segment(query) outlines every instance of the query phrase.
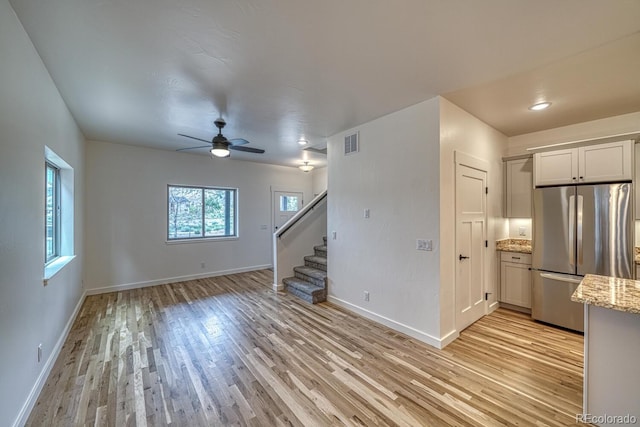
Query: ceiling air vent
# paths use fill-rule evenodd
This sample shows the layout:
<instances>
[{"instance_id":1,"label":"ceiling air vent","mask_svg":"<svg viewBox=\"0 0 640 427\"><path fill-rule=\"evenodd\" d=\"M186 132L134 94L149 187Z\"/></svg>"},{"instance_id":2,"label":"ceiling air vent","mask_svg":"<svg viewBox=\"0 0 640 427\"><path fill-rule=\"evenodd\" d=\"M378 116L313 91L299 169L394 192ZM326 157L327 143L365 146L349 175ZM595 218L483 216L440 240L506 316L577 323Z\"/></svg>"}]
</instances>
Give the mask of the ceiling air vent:
<instances>
[{"instance_id":1,"label":"ceiling air vent","mask_svg":"<svg viewBox=\"0 0 640 427\"><path fill-rule=\"evenodd\" d=\"M356 132L353 134L345 136L345 149L344 151L345 155L355 153L359 151L359 134L360 133Z\"/></svg>"}]
</instances>

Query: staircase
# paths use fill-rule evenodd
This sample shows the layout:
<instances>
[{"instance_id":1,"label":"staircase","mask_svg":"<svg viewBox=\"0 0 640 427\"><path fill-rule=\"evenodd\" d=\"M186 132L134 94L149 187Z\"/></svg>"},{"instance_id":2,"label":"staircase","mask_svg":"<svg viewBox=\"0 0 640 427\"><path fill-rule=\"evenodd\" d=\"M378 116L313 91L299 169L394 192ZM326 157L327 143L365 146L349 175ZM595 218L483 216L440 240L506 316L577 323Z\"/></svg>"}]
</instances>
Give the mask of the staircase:
<instances>
[{"instance_id":1,"label":"staircase","mask_svg":"<svg viewBox=\"0 0 640 427\"><path fill-rule=\"evenodd\" d=\"M304 257L305 265L294 267L294 277L289 277L282 280L286 291L310 303L314 304L326 301L327 295L326 281L327 273L327 238L323 236L323 245L314 247L314 255Z\"/></svg>"}]
</instances>

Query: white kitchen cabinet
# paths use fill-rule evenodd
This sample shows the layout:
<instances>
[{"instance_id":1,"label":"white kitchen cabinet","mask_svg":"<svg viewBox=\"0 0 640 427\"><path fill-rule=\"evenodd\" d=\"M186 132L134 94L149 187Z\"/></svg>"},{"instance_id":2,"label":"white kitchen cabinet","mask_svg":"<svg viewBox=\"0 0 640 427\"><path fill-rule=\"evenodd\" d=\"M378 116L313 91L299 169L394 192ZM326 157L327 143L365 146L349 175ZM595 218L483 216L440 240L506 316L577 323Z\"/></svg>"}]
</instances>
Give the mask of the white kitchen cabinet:
<instances>
[{"instance_id":1,"label":"white kitchen cabinet","mask_svg":"<svg viewBox=\"0 0 640 427\"><path fill-rule=\"evenodd\" d=\"M500 294L500 301L512 305L527 308L531 308L531 300L532 278L530 269L531 267L531 255L511 252L502 252L501 259Z\"/></svg>"},{"instance_id":2,"label":"white kitchen cabinet","mask_svg":"<svg viewBox=\"0 0 640 427\"><path fill-rule=\"evenodd\" d=\"M536 153L534 157L534 178L536 186L560 185L586 183L625 181L633 180L633 141L627 140L553 151Z\"/></svg>"},{"instance_id":3,"label":"white kitchen cabinet","mask_svg":"<svg viewBox=\"0 0 640 427\"><path fill-rule=\"evenodd\" d=\"M567 184L577 183L578 171L578 149L566 149L546 152L535 153L534 158L534 162L535 172L534 177L536 186L562 185Z\"/></svg>"},{"instance_id":4,"label":"white kitchen cabinet","mask_svg":"<svg viewBox=\"0 0 640 427\"><path fill-rule=\"evenodd\" d=\"M532 218L532 200L533 178L533 157L528 158L509 160L505 161L505 181L506 185L505 198L505 217L512 218Z\"/></svg>"}]
</instances>

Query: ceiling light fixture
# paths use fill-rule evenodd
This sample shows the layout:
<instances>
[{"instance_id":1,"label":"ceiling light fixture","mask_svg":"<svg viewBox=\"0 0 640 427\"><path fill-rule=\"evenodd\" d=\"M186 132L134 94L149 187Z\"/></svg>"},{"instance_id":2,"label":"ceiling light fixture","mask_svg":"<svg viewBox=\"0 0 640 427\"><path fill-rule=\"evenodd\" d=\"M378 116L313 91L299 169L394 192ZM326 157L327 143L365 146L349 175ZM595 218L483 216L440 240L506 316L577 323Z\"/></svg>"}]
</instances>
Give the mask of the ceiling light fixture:
<instances>
[{"instance_id":1,"label":"ceiling light fixture","mask_svg":"<svg viewBox=\"0 0 640 427\"><path fill-rule=\"evenodd\" d=\"M298 140L298 144L303 145L309 144L308 143L308 141L302 137Z\"/></svg>"},{"instance_id":2,"label":"ceiling light fixture","mask_svg":"<svg viewBox=\"0 0 640 427\"><path fill-rule=\"evenodd\" d=\"M217 157L228 157L230 153L228 148L224 143L218 142L214 142L213 145L212 149L210 150L211 154Z\"/></svg>"},{"instance_id":3,"label":"ceiling light fixture","mask_svg":"<svg viewBox=\"0 0 640 427\"><path fill-rule=\"evenodd\" d=\"M529 107L529 110L536 111L538 111L546 109L551 106L551 102L539 102L541 103L537 103Z\"/></svg>"},{"instance_id":4,"label":"ceiling light fixture","mask_svg":"<svg viewBox=\"0 0 640 427\"><path fill-rule=\"evenodd\" d=\"M304 165L302 165L298 166L300 170L301 170L306 173L314 169L314 166L307 164L310 162L306 161L305 160Z\"/></svg>"}]
</instances>

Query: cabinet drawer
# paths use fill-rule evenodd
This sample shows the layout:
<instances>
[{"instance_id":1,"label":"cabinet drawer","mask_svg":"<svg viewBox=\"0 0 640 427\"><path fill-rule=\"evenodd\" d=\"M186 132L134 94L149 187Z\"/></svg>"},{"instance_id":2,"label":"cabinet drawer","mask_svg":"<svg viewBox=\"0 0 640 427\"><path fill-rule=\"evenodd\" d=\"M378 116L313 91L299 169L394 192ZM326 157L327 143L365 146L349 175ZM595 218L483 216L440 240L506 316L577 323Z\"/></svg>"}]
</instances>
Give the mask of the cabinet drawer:
<instances>
[{"instance_id":1,"label":"cabinet drawer","mask_svg":"<svg viewBox=\"0 0 640 427\"><path fill-rule=\"evenodd\" d=\"M512 252L501 252L501 261L523 264L531 264L531 254L518 253Z\"/></svg>"}]
</instances>

